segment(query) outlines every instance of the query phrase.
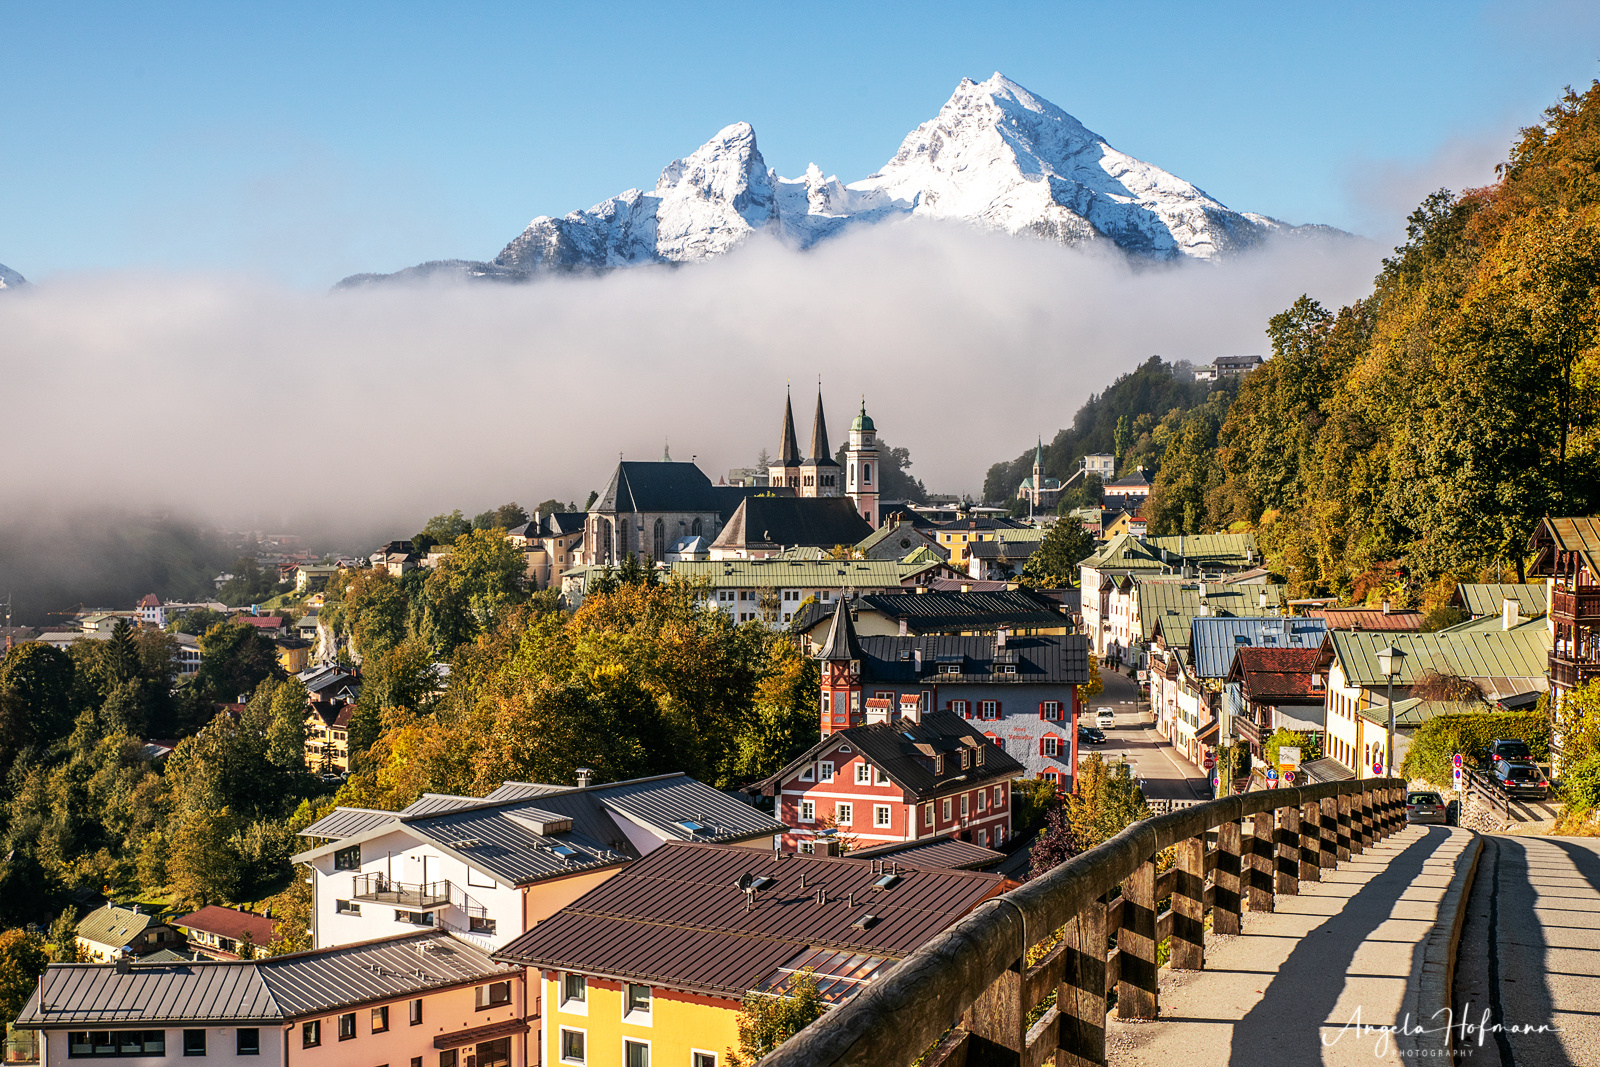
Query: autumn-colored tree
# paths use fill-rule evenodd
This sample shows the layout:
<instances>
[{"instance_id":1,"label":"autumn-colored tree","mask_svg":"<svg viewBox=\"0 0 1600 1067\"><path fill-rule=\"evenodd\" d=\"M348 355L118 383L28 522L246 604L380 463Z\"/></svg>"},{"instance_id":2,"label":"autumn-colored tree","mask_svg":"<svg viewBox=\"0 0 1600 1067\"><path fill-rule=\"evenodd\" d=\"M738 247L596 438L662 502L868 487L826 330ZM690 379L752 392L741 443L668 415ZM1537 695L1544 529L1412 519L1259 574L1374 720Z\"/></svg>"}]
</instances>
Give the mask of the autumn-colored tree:
<instances>
[{"instance_id":1,"label":"autumn-colored tree","mask_svg":"<svg viewBox=\"0 0 1600 1067\"><path fill-rule=\"evenodd\" d=\"M1151 817L1151 812L1137 784L1132 777L1126 764L1109 765L1098 752L1080 760L1075 791L1064 798L1066 821L1077 849L1085 851L1104 842L1134 822Z\"/></svg>"},{"instance_id":2,"label":"autumn-colored tree","mask_svg":"<svg viewBox=\"0 0 1600 1067\"><path fill-rule=\"evenodd\" d=\"M756 1067L760 1059L822 1015L825 1007L815 975L807 970L794 974L780 990L747 993L738 1017L739 1049L727 1049L730 1067Z\"/></svg>"},{"instance_id":3,"label":"autumn-colored tree","mask_svg":"<svg viewBox=\"0 0 1600 1067\"><path fill-rule=\"evenodd\" d=\"M8 1023L19 1015L31 995L50 960L43 938L36 933L20 929L11 929L0 932L0 1023Z\"/></svg>"},{"instance_id":4,"label":"autumn-colored tree","mask_svg":"<svg viewBox=\"0 0 1600 1067\"><path fill-rule=\"evenodd\" d=\"M503 528L476 529L457 538L453 550L426 579L425 587L428 623L436 645L445 656L474 636L495 629L503 615L523 597L519 583L525 568L523 553L507 539Z\"/></svg>"}]
</instances>

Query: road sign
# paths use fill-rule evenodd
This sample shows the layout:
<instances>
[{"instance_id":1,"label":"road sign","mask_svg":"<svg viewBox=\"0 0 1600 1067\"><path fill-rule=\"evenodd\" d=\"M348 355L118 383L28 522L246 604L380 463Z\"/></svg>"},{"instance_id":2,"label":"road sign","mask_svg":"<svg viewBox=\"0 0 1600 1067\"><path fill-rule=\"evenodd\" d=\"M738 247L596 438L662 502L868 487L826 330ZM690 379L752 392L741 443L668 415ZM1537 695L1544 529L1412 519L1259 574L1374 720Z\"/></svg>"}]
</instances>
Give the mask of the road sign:
<instances>
[{"instance_id":1,"label":"road sign","mask_svg":"<svg viewBox=\"0 0 1600 1067\"><path fill-rule=\"evenodd\" d=\"M1278 770L1269 768L1266 773L1267 780L1277 780L1278 776Z\"/></svg>"},{"instance_id":2,"label":"road sign","mask_svg":"<svg viewBox=\"0 0 1600 1067\"><path fill-rule=\"evenodd\" d=\"M1220 783L1220 780L1218 776L1212 776L1211 783L1214 788L1218 787Z\"/></svg>"},{"instance_id":3,"label":"road sign","mask_svg":"<svg viewBox=\"0 0 1600 1067\"><path fill-rule=\"evenodd\" d=\"M1277 762L1281 765L1286 765L1297 768L1301 762L1301 748L1293 746L1280 746L1278 750L1278 758Z\"/></svg>"},{"instance_id":4,"label":"road sign","mask_svg":"<svg viewBox=\"0 0 1600 1067\"><path fill-rule=\"evenodd\" d=\"M1285 783L1292 785L1295 781L1296 776L1294 771L1289 771L1285 773L1284 778Z\"/></svg>"},{"instance_id":5,"label":"road sign","mask_svg":"<svg viewBox=\"0 0 1600 1067\"><path fill-rule=\"evenodd\" d=\"M1207 756L1203 761L1203 766L1205 770L1211 770L1215 768L1217 760L1212 756Z\"/></svg>"},{"instance_id":6,"label":"road sign","mask_svg":"<svg viewBox=\"0 0 1600 1067\"><path fill-rule=\"evenodd\" d=\"M1384 769L1382 762L1374 762L1372 766L1372 771L1375 776L1382 776Z\"/></svg>"},{"instance_id":7,"label":"road sign","mask_svg":"<svg viewBox=\"0 0 1600 1067\"><path fill-rule=\"evenodd\" d=\"M1462 754L1456 753L1452 759L1452 766L1458 770L1464 766L1464 760Z\"/></svg>"}]
</instances>

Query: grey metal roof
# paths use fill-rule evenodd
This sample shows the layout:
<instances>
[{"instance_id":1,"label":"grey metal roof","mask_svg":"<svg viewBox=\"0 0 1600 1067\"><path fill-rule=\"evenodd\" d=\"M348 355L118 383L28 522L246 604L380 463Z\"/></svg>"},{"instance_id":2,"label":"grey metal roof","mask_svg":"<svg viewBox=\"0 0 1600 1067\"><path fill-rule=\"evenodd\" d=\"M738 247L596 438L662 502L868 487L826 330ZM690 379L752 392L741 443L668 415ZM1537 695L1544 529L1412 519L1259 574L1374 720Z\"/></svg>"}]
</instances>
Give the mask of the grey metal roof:
<instances>
[{"instance_id":1,"label":"grey metal roof","mask_svg":"<svg viewBox=\"0 0 1600 1067\"><path fill-rule=\"evenodd\" d=\"M1325 620L1287 617L1225 617L1206 616L1193 618L1190 623L1190 645L1197 678L1222 678L1228 675L1237 649L1243 647L1262 647L1316 649L1320 646L1327 630Z\"/></svg>"},{"instance_id":2,"label":"grey metal roof","mask_svg":"<svg viewBox=\"0 0 1600 1067\"><path fill-rule=\"evenodd\" d=\"M441 794L425 793L399 812L400 816L427 814L458 809L478 805L484 802L480 798Z\"/></svg>"},{"instance_id":3,"label":"grey metal roof","mask_svg":"<svg viewBox=\"0 0 1600 1067\"><path fill-rule=\"evenodd\" d=\"M402 825L451 852L476 867L514 885L522 885L552 877L623 863L637 855L621 832L606 817L602 823L580 826L576 817L571 831L542 835L514 816L573 815L547 802L565 798L558 794L527 802L515 802L406 818Z\"/></svg>"},{"instance_id":4,"label":"grey metal roof","mask_svg":"<svg viewBox=\"0 0 1600 1067\"><path fill-rule=\"evenodd\" d=\"M301 837L340 839L353 837L397 818L397 812L372 809L340 807L298 832Z\"/></svg>"},{"instance_id":5,"label":"grey metal roof","mask_svg":"<svg viewBox=\"0 0 1600 1067\"><path fill-rule=\"evenodd\" d=\"M573 786L507 781L484 797L488 801L496 801L548 795L573 790Z\"/></svg>"},{"instance_id":6,"label":"grey metal roof","mask_svg":"<svg viewBox=\"0 0 1600 1067\"><path fill-rule=\"evenodd\" d=\"M720 510L720 501L709 479L694 463L623 461L618 464L609 483L589 511L599 513L651 513L672 512L717 514Z\"/></svg>"},{"instance_id":7,"label":"grey metal roof","mask_svg":"<svg viewBox=\"0 0 1600 1067\"><path fill-rule=\"evenodd\" d=\"M1006 780L1024 775L1026 769L1014 757L998 747L959 715L946 710L924 714L920 721L904 720L869 724L836 731L822 738L779 772L759 784L769 796L799 768L843 744L864 755L895 784L921 798L933 797L957 788L972 788L996 780ZM935 753L955 753L963 749L982 752L984 762L963 770L958 759L944 759L944 774L936 774Z\"/></svg>"},{"instance_id":8,"label":"grey metal roof","mask_svg":"<svg viewBox=\"0 0 1600 1067\"><path fill-rule=\"evenodd\" d=\"M993 683L999 686L1085 684L1088 680L1088 641L1082 634L1010 636L1002 653L994 636L870 636L858 639L862 653L861 681L865 684L877 682L919 683L927 679L954 684ZM995 674L994 666L996 662L1016 664L1015 674ZM939 665L958 664L958 674L939 673ZM915 654L921 648L920 668Z\"/></svg>"},{"instance_id":9,"label":"grey metal roof","mask_svg":"<svg viewBox=\"0 0 1600 1067\"><path fill-rule=\"evenodd\" d=\"M154 920L151 915L107 904L85 916L77 926L77 936L93 942L119 948L128 944L139 936Z\"/></svg>"},{"instance_id":10,"label":"grey metal roof","mask_svg":"<svg viewBox=\"0 0 1600 1067\"><path fill-rule=\"evenodd\" d=\"M426 931L386 939L259 960L137 963L119 975L114 964L51 964L16 1024L25 1028L58 1028L74 1025L152 1025L191 1022L268 1022L326 1013L353 1006L502 976L508 970L475 946L446 932Z\"/></svg>"},{"instance_id":11,"label":"grey metal roof","mask_svg":"<svg viewBox=\"0 0 1600 1067\"><path fill-rule=\"evenodd\" d=\"M863 612L876 613L893 620L905 619L909 633L994 629L1000 626L1016 629L1065 627L1070 621L1061 610L1061 602L1025 589L968 592L948 591L896 594L863 594L849 602L857 618ZM834 614L834 607L812 601L790 624L800 631L810 630Z\"/></svg>"},{"instance_id":12,"label":"grey metal roof","mask_svg":"<svg viewBox=\"0 0 1600 1067\"><path fill-rule=\"evenodd\" d=\"M626 783L600 790L594 794L604 806L647 826L658 836L671 840L718 843L736 842L781 833L787 828L761 811L702 782L686 777ZM704 830L692 831L680 824L687 822L699 824Z\"/></svg>"},{"instance_id":13,"label":"grey metal roof","mask_svg":"<svg viewBox=\"0 0 1600 1067\"><path fill-rule=\"evenodd\" d=\"M1527 618L1545 615L1548 611L1548 586L1542 582L1535 584L1497 584L1487 583L1458 585L1455 597L1462 605L1469 615L1477 617L1501 614L1503 600L1512 599L1518 603L1520 617Z\"/></svg>"}]
</instances>

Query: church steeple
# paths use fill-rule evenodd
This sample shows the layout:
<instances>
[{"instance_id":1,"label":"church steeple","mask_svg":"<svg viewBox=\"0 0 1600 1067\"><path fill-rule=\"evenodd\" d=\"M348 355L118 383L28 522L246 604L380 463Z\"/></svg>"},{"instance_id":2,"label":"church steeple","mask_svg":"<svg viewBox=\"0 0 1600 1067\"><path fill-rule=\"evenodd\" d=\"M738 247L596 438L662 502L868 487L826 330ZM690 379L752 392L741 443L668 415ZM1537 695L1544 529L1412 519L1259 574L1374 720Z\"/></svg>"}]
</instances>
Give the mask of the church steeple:
<instances>
[{"instance_id":1,"label":"church steeple","mask_svg":"<svg viewBox=\"0 0 1600 1067\"><path fill-rule=\"evenodd\" d=\"M785 409L780 447L777 466L798 466L800 457L794 423L791 399L786 391Z\"/></svg>"},{"instance_id":2,"label":"church steeple","mask_svg":"<svg viewBox=\"0 0 1600 1067\"><path fill-rule=\"evenodd\" d=\"M819 389L814 419L811 449L809 458L813 460L831 460L821 394Z\"/></svg>"}]
</instances>

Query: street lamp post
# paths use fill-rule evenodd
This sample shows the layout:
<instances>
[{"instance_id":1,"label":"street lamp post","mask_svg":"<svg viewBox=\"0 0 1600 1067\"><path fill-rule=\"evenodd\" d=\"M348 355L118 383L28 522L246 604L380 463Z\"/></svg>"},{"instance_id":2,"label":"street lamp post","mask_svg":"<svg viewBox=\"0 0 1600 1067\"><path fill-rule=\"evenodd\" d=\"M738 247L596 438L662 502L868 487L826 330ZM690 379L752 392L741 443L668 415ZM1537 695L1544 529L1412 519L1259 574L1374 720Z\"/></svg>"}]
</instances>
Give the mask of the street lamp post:
<instances>
[{"instance_id":1,"label":"street lamp post","mask_svg":"<svg viewBox=\"0 0 1600 1067\"><path fill-rule=\"evenodd\" d=\"M1393 699L1394 676L1400 672L1406 653L1392 645L1376 653L1381 673L1386 677L1388 723L1385 756L1386 776L1393 777L1393 761L1395 726L1395 717Z\"/></svg>"}]
</instances>

